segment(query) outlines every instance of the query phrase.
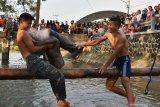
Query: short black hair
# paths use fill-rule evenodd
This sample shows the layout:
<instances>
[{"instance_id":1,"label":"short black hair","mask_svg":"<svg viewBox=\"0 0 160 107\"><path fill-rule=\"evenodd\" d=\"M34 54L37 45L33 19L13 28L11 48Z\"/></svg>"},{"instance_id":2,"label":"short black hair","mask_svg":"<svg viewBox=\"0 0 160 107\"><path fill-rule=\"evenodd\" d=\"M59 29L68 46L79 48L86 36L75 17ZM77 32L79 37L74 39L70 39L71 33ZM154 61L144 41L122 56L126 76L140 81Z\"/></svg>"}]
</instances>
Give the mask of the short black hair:
<instances>
[{"instance_id":1,"label":"short black hair","mask_svg":"<svg viewBox=\"0 0 160 107\"><path fill-rule=\"evenodd\" d=\"M119 28L121 26L121 22L120 18L116 17L112 17L114 18L110 18L109 21L114 21L116 25L118 25Z\"/></svg>"},{"instance_id":2,"label":"short black hair","mask_svg":"<svg viewBox=\"0 0 160 107\"><path fill-rule=\"evenodd\" d=\"M31 14L27 13L22 13L19 18L19 22L18 20L19 24L22 19L29 20L27 19L31 20L35 20L33 16Z\"/></svg>"}]
</instances>

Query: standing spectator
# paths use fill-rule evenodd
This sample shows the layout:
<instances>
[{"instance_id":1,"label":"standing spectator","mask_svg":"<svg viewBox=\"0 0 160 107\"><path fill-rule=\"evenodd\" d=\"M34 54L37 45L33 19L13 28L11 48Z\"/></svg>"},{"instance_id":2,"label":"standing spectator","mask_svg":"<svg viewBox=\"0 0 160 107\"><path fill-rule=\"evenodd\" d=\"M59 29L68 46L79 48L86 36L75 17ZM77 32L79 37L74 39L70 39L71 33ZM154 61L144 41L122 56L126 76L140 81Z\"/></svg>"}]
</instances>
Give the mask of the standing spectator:
<instances>
[{"instance_id":1,"label":"standing spectator","mask_svg":"<svg viewBox=\"0 0 160 107\"><path fill-rule=\"evenodd\" d=\"M80 34L80 29L81 25L78 21L75 25L76 27L76 34Z\"/></svg>"},{"instance_id":2,"label":"standing spectator","mask_svg":"<svg viewBox=\"0 0 160 107\"><path fill-rule=\"evenodd\" d=\"M146 21L150 21L152 16L154 12L154 9L153 11L152 6L149 6L148 9L146 20Z\"/></svg>"},{"instance_id":3,"label":"standing spectator","mask_svg":"<svg viewBox=\"0 0 160 107\"><path fill-rule=\"evenodd\" d=\"M94 30L93 26L91 27L89 27L88 30L88 35L87 33L88 37L89 38L94 35L94 31L93 28Z\"/></svg>"},{"instance_id":4,"label":"standing spectator","mask_svg":"<svg viewBox=\"0 0 160 107\"><path fill-rule=\"evenodd\" d=\"M83 29L83 34L87 34L87 26L85 22L82 24L83 27L82 31Z\"/></svg>"},{"instance_id":5,"label":"standing spectator","mask_svg":"<svg viewBox=\"0 0 160 107\"><path fill-rule=\"evenodd\" d=\"M17 39L16 38L16 36L18 29L18 23L16 19L13 19L12 22L12 26L11 35L13 40Z\"/></svg>"},{"instance_id":6,"label":"standing spectator","mask_svg":"<svg viewBox=\"0 0 160 107\"><path fill-rule=\"evenodd\" d=\"M72 19L70 26L70 34L74 34L75 32L75 25L73 20Z\"/></svg>"},{"instance_id":7,"label":"standing spectator","mask_svg":"<svg viewBox=\"0 0 160 107\"><path fill-rule=\"evenodd\" d=\"M152 20L153 22L152 23L154 28L152 28L158 30L159 26L158 28L159 24L159 19L160 15L159 14L160 10L159 6L155 6L154 9L155 9Z\"/></svg>"},{"instance_id":8,"label":"standing spectator","mask_svg":"<svg viewBox=\"0 0 160 107\"><path fill-rule=\"evenodd\" d=\"M4 27L6 19L5 21L5 19L2 15L0 18L0 27Z\"/></svg>"},{"instance_id":9,"label":"standing spectator","mask_svg":"<svg viewBox=\"0 0 160 107\"><path fill-rule=\"evenodd\" d=\"M160 4L157 6L159 7L159 11L157 17L158 17L157 24L159 31L160 29Z\"/></svg>"},{"instance_id":10,"label":"standing spectator","mask_svg":"<svg viewBox=\"0 0 160 107\"><path fill-rule=\"evenodd\" d=\"M153 16L157 14L158 14L159 10L159 6L154 6L154 11Z\"/></svg>"},{"instance_id":11,"label":"standing spectator","mask_svg":"<svg viewBox=\"0 0 160 107\"><path fill-rule=\"evenodd\" d=\"M12 34L13 28L12 18L8 18L6 21L5 25L5 29L3 30L7 33L6 34L7 39L12 39L10 37L14 36L12 35L13 33Z\"/></svg>"},{"instance_id":12,"label":"standing spectator","mask_svg":"<svg viewBox=\"0 0 160 107\"><path fill-rule=\"evenodd\" d=\"M142 10L138 10L136 13L136 17L138 22L140 22L142 16L141 11Z\"/></svg>"},{"instance_id":13,"label":"standing spectator","mask_svg":"<svg viewBox=\"0 0 160 107\"><path fill-rule=\"evenodd\" d=\"M49 28L52 29L53 23L51 19L49 23Z\"/></svg>"},{"instance_id":14,"label":"standing spectator","mask_svg":"<svg viewBox=\"0 0 160 107\"><path fill-rule=\"evenodd\" d=\"M47 27L47 26L44 19L42 19L40 25L40 30L41 30Z\"/></svg>"},{"instance_id":15,"label":"standing spectator","mask_svg":"<svg viewBox=\"0 0 160 107\"><path fill-rule=\"evenodd\" d=\"M105 30L103 26L103 24L99 24L99 27L97 32L99 37L103 36L105 32Z\"/></svg>"},{"instance_id":16,"label":"standing spectator","mask_svg":"<svg viewBox=\"0 0 160 107\"><path fill-rule=\"evenodd\" d=\"M60 29L61 32L64 33L65 33L65 26L63 22L61 22Z\"/></svg>"},{"instance_id":17,"label":"standing spectator","mask_svg":"<svg viewBox=\"0 0 160 107\"><path fill-rule=\"evenodd\" d=\"M57 31L56 26L56 24L54 20L53 19L51 29L55 31Z\"/></svg>"},{"instance_id":18,"label":"standing spectator","mask_svg":"<svg viewBox=\"0 0 160 107\"><path fill-rule=\"evenodd\" d=\"M65 24L65 32L68 33L69 29L68 21L66 21Z\"/></svg>"},{"instance_id":19,"label":"standing spectator","mask_svg":"<svg viewBox=\"0 0 160 107\"><path fill-rule=\"evenodd\" d=\"M56 29L59 34L60 32L60 26L58 20L56 23Z\"/></svg>"},{"instance_id":20,"label":"standing spectator","mask_svg":"<svg viewBox=\"0 0 160 107\"><path fill-rule=\"evenodd\" d=\"M49 20L47 20L47 28L49 28L50 24Z\"/></svg>"},{"instance_id":21,"label":"standing spectator","mask_svg":"<svg viewBox=\"0 0 160 107\"><path fill-rule=\"evenodd\" d=\"M133 12L132 15L132 20L131 20L133 23L135 16L136 18L136 12Z\"/></svg>"},{"instance_id":22,"label":"standing spectator","mask_svg":"<svg viewBox=\"0 0 160 107\"><path fill-rule=\"evenodd\" d=\"M144 22L146 20L147 14L146 10L144 10L143 9L141 18L140 22Z\"/></svg>"}]
</instances>

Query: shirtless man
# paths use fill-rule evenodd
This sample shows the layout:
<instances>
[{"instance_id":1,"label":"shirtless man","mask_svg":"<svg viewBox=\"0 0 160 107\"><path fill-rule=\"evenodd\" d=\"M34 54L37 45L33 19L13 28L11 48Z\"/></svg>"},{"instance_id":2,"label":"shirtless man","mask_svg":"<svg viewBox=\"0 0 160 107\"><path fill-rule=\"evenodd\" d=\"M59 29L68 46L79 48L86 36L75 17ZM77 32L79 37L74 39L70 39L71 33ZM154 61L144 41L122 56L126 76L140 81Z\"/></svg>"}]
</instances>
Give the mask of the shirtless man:
<instances>
[{"instance_id":1,"label":"shirtless man","mask_svg":"<svg viewBox=\"0 0 160 107\"><path fill-rule=\"evenodd\" d=\"M114 66L119 70L121 78L121 81L124 88L124 90L119 88L115 86L115 84L118 79L118 77L109 77L106 81L106 88L111 91L122 96L127 97L129 107L133 107L135 100L131 87L130 82L130 77L132 76L131 69L130 59L128 53L128 42L125 35L124 34L119 32L118 29L120 28L121 24L121 23L120 19L116 18L111 18L109 21L108 28L109 32L107 33L102 37L98 39L91 41L79 44L76 46L78 47L93 46L98 44L108 39L111 45L111 46L114 50L114 51L110 56L107 62L103 64L103 66L99 68L99 73L104 73L106 69L110 66L110 65L114 60L113 66Z\"/></svg>"},{"instance_id":2,"label":"shirtless man","mask_svg":"<svg viewBox=\"0 0 160 107\"><path fill-rule=\"evenodd\" d=\"M32 41L32 39L28 33L27 34L27 30L30 28L32 21L34 19L30 14L26 13L22 13L20 16L19 21L19 28L17 34L17 40L18 46L23 57L26 61L27 65L27 69L36 74L37 75L44 77L49 79L52 89L57 99L57 104L58 102L59 107L69 107L69 103L65 100L66 98L65 80L64 77L63 73L62 73L52 65L40 59L38 55L32 54L38 51L40 51L44 49L48 49L52 47L52 45L50 44L43 45L39 46L35 46Z\"/></svg>"}]
</instances>

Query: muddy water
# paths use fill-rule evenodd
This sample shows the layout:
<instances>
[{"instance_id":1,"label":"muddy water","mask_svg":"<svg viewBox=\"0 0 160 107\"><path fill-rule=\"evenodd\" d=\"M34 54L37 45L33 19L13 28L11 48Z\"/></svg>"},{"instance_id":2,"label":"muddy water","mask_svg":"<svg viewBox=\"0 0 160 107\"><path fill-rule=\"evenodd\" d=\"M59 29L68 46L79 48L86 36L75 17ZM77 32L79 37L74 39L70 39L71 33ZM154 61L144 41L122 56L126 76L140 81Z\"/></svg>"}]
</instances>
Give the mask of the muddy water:
<instances>
[{"instance_id":1,"label":"muddy water","mask_svg":"<svg viewBox=\"0 0 160 107\"><path fill-rule=\"evenodd\" d=\"M48 80L14 80L10 81L4 80L0 80L0 107L57 107L54 95L53 94L49 83ZM118 95L112 93L105 89L105 79L77 79L71 80L67 79L66 82L67 93L68 99L71 103L71 107L126 107L127 102L125 98ZM160 81L159 78L154 78L154 81L151 83L150 88L150 94L146 96L144 94L144 89L147 82L147 78L140 78L136 77L131 79L132 81L133 90L136 96L136 107L160 107L160 84L159 86ZM25 67L25 63L22 59L20 53L13 53L13 51L10 55L10 60L9 67ZM78 68L84 67L82 68L89 67L97 67L97 65L91 65L80 62L65 60L66 63L65 68ZM122 87L120 83L118 81L117 86ZM1 53L0 55L0 61L1 59Z\"/></svg>"},{"instance_id":2,"label":"muddy water","mask_svg":"<svg viewBox=\"0 0 160 107\"><path fill-rule=\"evenodd\" d=\"M14 80L10 81L4 80L0 80L0 107L57 107L56 101L52 91L49 83L48 80ZM71 107L127 107L127 102L126 98L122 97L111 92L105 89L105 79L73 79L75 80L66 79L67 98L70 103L71 103ZM152 82L150 85L150 91L149 95L145 96L144 93L144 89L147 82L147 77L142 78L136 77L132 78L131 78L133 90L136 96L136 107L160 107L160 78L158 77L154 77ZM17 68L21 67L26 68L25 63L22 58L19 52L12 52L10 55L10 59L8 67ZM100 66L96 64L88 64L83 62L73 61L65 59L65 68L92 68ZM79 42L86 40L86 38L79 36L74 36L71 40L75 41L79 40ZM120 81L118 81L117 86L122 87L120 83ZM1 52L0 54L0 62L1 60ZM0 63L0 67L2 67L1 62ZM7 66L2 66L5 67Z\"/></svg>"}]
</instances>

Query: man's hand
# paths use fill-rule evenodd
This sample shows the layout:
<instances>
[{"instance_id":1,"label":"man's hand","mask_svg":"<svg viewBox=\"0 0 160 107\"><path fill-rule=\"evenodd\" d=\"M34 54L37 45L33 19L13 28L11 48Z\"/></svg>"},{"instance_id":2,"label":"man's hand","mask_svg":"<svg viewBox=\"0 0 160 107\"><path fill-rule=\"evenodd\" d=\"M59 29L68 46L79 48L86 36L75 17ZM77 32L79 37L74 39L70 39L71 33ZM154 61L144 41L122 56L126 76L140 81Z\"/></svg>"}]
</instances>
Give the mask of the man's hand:
<instances>
[{"instance_id":1,"label":"man's hand","mask_svg":"<svg viewBox=\"0 0 160 107\"><path fill-rule=\"evenodd\" d=\"M53 44L46 44L45 47L47 49L49 49L53 47Z\"/></svg>"},{"instance_id":2,"label":"man's hand","mask_svg":"<svg viewBox=\"0 0 160 107\"><path fill-rule=\"evenodd\" d=\"M99 73L102 74L103 74L108 67L107 68L104 64L103 66L99 68Z\"/></svg>"}]
</instances>

